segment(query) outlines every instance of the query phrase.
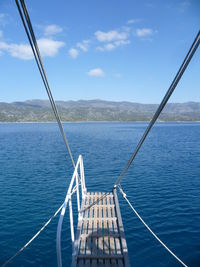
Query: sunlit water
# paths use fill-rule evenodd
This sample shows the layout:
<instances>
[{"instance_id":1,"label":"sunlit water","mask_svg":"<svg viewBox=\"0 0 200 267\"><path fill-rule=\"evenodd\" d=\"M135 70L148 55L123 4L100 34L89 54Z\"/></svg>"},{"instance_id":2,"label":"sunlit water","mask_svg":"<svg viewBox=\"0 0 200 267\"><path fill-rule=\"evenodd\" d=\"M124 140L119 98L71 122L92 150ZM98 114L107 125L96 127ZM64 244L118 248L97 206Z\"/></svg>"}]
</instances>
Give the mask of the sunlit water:
<instances>
[{"instance_id":1,"label":"sunlit water","mask_svg":"<svg viewBox=\"0 0 200 267\"><path fill-rule=\"evenodd\" d=\"M122 183L125 192L140 214L158 235L188 266L200 266L200 142L200 124L168 124L158 124L154 127L131 168ZM63 202L73 169L56 124L0 124L0 265L26 243ZM64 127L76 161L79 154L83 154L87 189L93 191L110 191L115 180L124 166L146 127L146 123L65 123ZM130 259L132 266L180 266L172 256L164 250L135 216L125 201L119 196L120 205L129 252ZM58 219L56 218L27 249L25 249L9 266L56 266L56 230ZM71 260L71 247L68 212L64 221L62 235L62 244L63 266L70 266Z\"/></svg>"}]
</instances>

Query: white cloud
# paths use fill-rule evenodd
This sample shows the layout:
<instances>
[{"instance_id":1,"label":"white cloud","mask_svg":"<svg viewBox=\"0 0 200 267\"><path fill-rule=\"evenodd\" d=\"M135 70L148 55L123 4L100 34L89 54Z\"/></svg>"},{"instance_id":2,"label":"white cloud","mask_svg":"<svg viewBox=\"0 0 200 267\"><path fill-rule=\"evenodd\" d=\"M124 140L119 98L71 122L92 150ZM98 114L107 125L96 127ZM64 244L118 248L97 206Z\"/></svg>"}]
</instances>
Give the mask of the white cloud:
<instances>
[{"instance_id":1,"label":"white cloud","mask_svg":"<svg viewBox=\"0 0 200 267\"><path fill-rule=\"evenodd\" d=\"M130 40L119 40L112 43L109 43L102 46L98 46L96 49L96 50L104 52L102 51L111 51L117 48L117 47L126 45L130 43Z\"/></svg>"},{"instance_id":2,"label":"white cloud","mask_svg":"<svg viewBox=\"0 0 200 267\"><path fill-rule=\"evenodd\" d=\"M129 39L128 41L130 28L128 27L124 27L120 29L122 30L114 30L106 32L100 31L95 32L96 39L101 43L106 43L96 47L96 50L101 51L111 51L117 48L117 47L125 45L130 43L130 41Z\"/></svg>"},{"instance_id":3,"label":"white cloud","mask_svg":"<svg viewBox=\"0 0 200 267\"><path fill-rule=\"evenodd\" d=\"M149 28L139 28L141 29L136 29L136 35L139 37L147 37L152 35L153 34L153 30Z\"/></svg>"},{"instance_id":4,"label":"white cloud","mask_svg":"<svg viewBox=\"0 0 200 267\"><path fill-rule=\"evenodd\" d=\"M106 32L100 31L96 31L95 34L96 39L100 42L109 42L119 40L125 40L127 39L129 35L128 31L120 31L115 30Z\"/></svg>"},{"instance_id":5,"label":"white cloud","mask_svg":"<svg viewBox=\"0 0 200 267\"><path fill-rule=\"evenodd\" d=\"M26 44L7 44L7 48L5 45L4 50L5 50L13 57L14 57L25 60L29 60L33 59L33 54L30 46Z\"/></svg>"},{"instance_id":6,"label":"white cloud","mask_svg":"<svg viewBox=\"0 0 200 267\"><path fill-rule=\"evenodd\" d=\"M119 40L115 42L114 43L114 44L116 47L124 45L130 44L130 40Z\"/></svg>"},{"instance_id":7,"label":"white cloud","mask_svg":"<svg viewBox=\"0 0 200 267\"><path fill-rule=\"evenodd\" d=\"M131 19L127 21L127 24L134 24L140 21L139 19Z\"/></svg>"},{"instance_id":8,"label":"white cloud","mask_svg":"<svg viewBox=\"0 0 200 267\"><path fill-rule=\"evenodd\" d=\"M0 41L0 48L1 50L6 49L7 49L9 45L5 42Z\"/></svg>"},{"instance_id":9,"label":"white cloud","mask_svg":"<svg viewBox=\"0 0 200 267\"><path fill-rule=\"evenodd\" d=\"M94 41L94 38L87 39L80 42L77 42L74 46L74 48L69 49L69 55L73 58L77 58L82 51L87 53L91 45L96 45L96 50L99 51L111 51L117 48L118 47L126 45L130 43L129 36L130 38L130 32L131 28L126 25L116 30L104 31L97 31L94 33L95 39Z\"/></svg>"},{"instance_id":10,"label":"white cloud","mask_svg":"<svg viewBox=\"0 0 200 267\"><path fill-rule=\"evenodd\" d=\"M63 29L59 26L55 24L50 24L52 25L47 25L44 30L44 35L46 36L50 36L54 35L63 31Z\"/></svg>"},{"instance_id":11,"label":"white cloud","mask_svg":"<svg viewBox=\"0 0 200 267\"><path fill-rule=\"evenodd\" d=\"M115 49L115 45L111 43L109 43L105 45L105 50L110 51L114 49Z\"/></svg>"},{"instance_id":12,"label":"white cloud","mask_svg":"<svg viewBox=\"0 0 200 267\"><path fill-rule=\"evenodd\" d=\"M87 52L89 48L90 40L84 40L81 42L79 42L75 45L84 52Z\"/></svg>"},{"instance_id":13,"label":"white cloud","mask_svg":"<svg viewBox=\"0 0 200 267\"><path fill-rule=\"evenodd\" d=\"M97 49L99 51L110 51L115 49L116 48L114 44L110 43L107 44L103 46L97 46L96 50Z\"/></svg>"},{"instance_id":14,"label":"white cloud","mask_svg":"<svg viewBox=\"0 0 200 267\"><path fill-rule=\"evenodd\" d=\"M1 52L4 51L11 55L12 57L16 57L24 60L28 60L33 59L33 54L31 49L29 45L25 44L9 44L5 42L0 42L0 50Z\"/></svg>"},{"instance_id":15,"label":"white cloud","mask_svg":"<svg viewBox=\"0 0 200 267\"><path fill-rule=\"evenodd\" d=\"M14 57L25 60L29 60L33 59L33 54L30 45L26 44L15 44L13 43L9 44L5 42L0 42L0 49L1 51L5 51L13 57ZM43 57L52 57L56 55L58 53L59 49L65 45L64 42L52 40L53 39L40 38L42 39L38 39L38 44L40 52Z\"/></svg>"},{"instance_id":16,"label":"white cloud","mask_svg":"<svg viewBox=\"0 0 200 267\"><path fill-rule=\"evenodd\" d=\"M76 58L78 57L79 53L79 51L77 49L73 48L72 48L68 51L70 56L75 59Z\"/></svg>"},{"instance_id":17,"label":"white cloud","mask_svg":"<svg viewBox=\"0 0 200 267\"><path fill-rule=\"evenodd\" d=\"M104 77L105 75L104 71L100 68L94 68L96 69L91 69L87 74L92 77Z\"/></svg>"},{"instance_id":18,"label":"white cloud","mask_svg":"<svg viewBox=\"0 0 200 267\"><path fill-rule=\"evenodd\" d=\"M64 42L60 41L53 40L53 39L42 38L38 40L38 44L40 51L42 55L42 56L47 57L51 57L55 56L58 52L60 48L62 48L65 44Z\"/></svg>"}]
</instances>

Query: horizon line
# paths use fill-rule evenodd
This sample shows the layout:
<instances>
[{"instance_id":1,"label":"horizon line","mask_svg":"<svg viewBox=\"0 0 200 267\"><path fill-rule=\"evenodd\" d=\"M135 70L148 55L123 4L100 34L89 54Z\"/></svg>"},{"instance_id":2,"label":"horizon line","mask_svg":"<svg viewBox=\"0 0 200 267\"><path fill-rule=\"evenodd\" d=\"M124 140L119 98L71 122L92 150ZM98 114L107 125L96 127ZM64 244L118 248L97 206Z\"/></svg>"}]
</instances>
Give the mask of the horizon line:
<instances>
[{"instance_id":1,"label":"horizon line","mask_svg":"<svg viewBox=\"0 0 200 267\"><path fill-rule=\"evenodd\" d=\"M123 102L135 104L141 104L146 105L150 104L154 105L158 105L161 103L154 103L150 102L148 103L132 101L124 100L111 100L95 98L93 99L85 99L71 100L73 99L66 100L62 100L58 99L54 101L57 102L72 102L87 101L85 102L94 101L99 101L110 102L121 103ZM4 101L0 100L0 103L12 104L15 103L21 103L31 101L48 101L50 103L48 98L44 99L39 99L40 98L36 99L30 99L22 100L8 101ZM179 102L169 102L166 104L178 104L195 103L200 103L200 101L188 100L189 101Z\"/></svg>"}]
</instances>

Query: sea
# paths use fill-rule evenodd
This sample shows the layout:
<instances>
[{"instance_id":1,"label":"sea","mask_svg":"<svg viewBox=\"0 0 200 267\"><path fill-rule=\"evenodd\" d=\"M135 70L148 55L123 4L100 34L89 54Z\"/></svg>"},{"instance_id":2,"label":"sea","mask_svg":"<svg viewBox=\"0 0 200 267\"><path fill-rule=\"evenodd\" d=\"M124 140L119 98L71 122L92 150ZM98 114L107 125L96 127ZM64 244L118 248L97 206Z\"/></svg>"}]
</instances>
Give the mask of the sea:
<instances>
[{"instance_id":1,"label":"sea","mask_svg":"<svg viewBox=\"0 0 200 267\"><path fill-rule=\"evenodd\" d=\"M121 185L128 198L145 221L165 244L189 267L200 267L200 123L157 123L153 128L128 172L122 181ZM0 128L0 266L21 248L42 226L54 213L63 202L73 173L73 168L57 125L53 123L1 123ZM83 122L64 123L64 127L75 162L80 154L83 156L87 191L100 191L107 192L111 191L114 183L130 157L147 126L147 123ZM120 206L131 265L135 267L143 266L158 267L181 266L155 239L138 219L118 192ZM33 266L57 267L56 248L56 234L58 219L58 215L32 243L9 264L10 267ZM69 221L69 214L67 210L63 224L62 235L62 252L63 266L70 266L72 249ZM73 201L75 225L77 221L76 204L76 196Z\"/></svg>"}]
</instances>

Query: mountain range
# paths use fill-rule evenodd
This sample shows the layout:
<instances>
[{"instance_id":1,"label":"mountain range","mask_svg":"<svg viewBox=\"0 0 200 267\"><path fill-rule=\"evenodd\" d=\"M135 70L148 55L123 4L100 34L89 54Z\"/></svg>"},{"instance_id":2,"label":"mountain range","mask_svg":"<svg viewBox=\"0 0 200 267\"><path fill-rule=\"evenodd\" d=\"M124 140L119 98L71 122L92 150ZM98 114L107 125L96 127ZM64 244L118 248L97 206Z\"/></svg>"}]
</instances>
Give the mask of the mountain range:
<instances>
[{"instance_id":1,"label":"mountain range","mask_svg":"<svg viewBox=\"0 0 200 267\"><path fill-rule=\"evenodd\" d=\"M144 104L124 101L120 102L97 100L80 100L78 101L56 101L56 102L62 121L149 121L152 117L159 104ZM28 100L23 102L14 102L10 103L0 102L0 122L40 122L55 121L54 115L48 100ZM162 112L159 118L159 121L200 121L200 102L187 102L185 103L168 103Z\"/></svg>"}]
</instances>

